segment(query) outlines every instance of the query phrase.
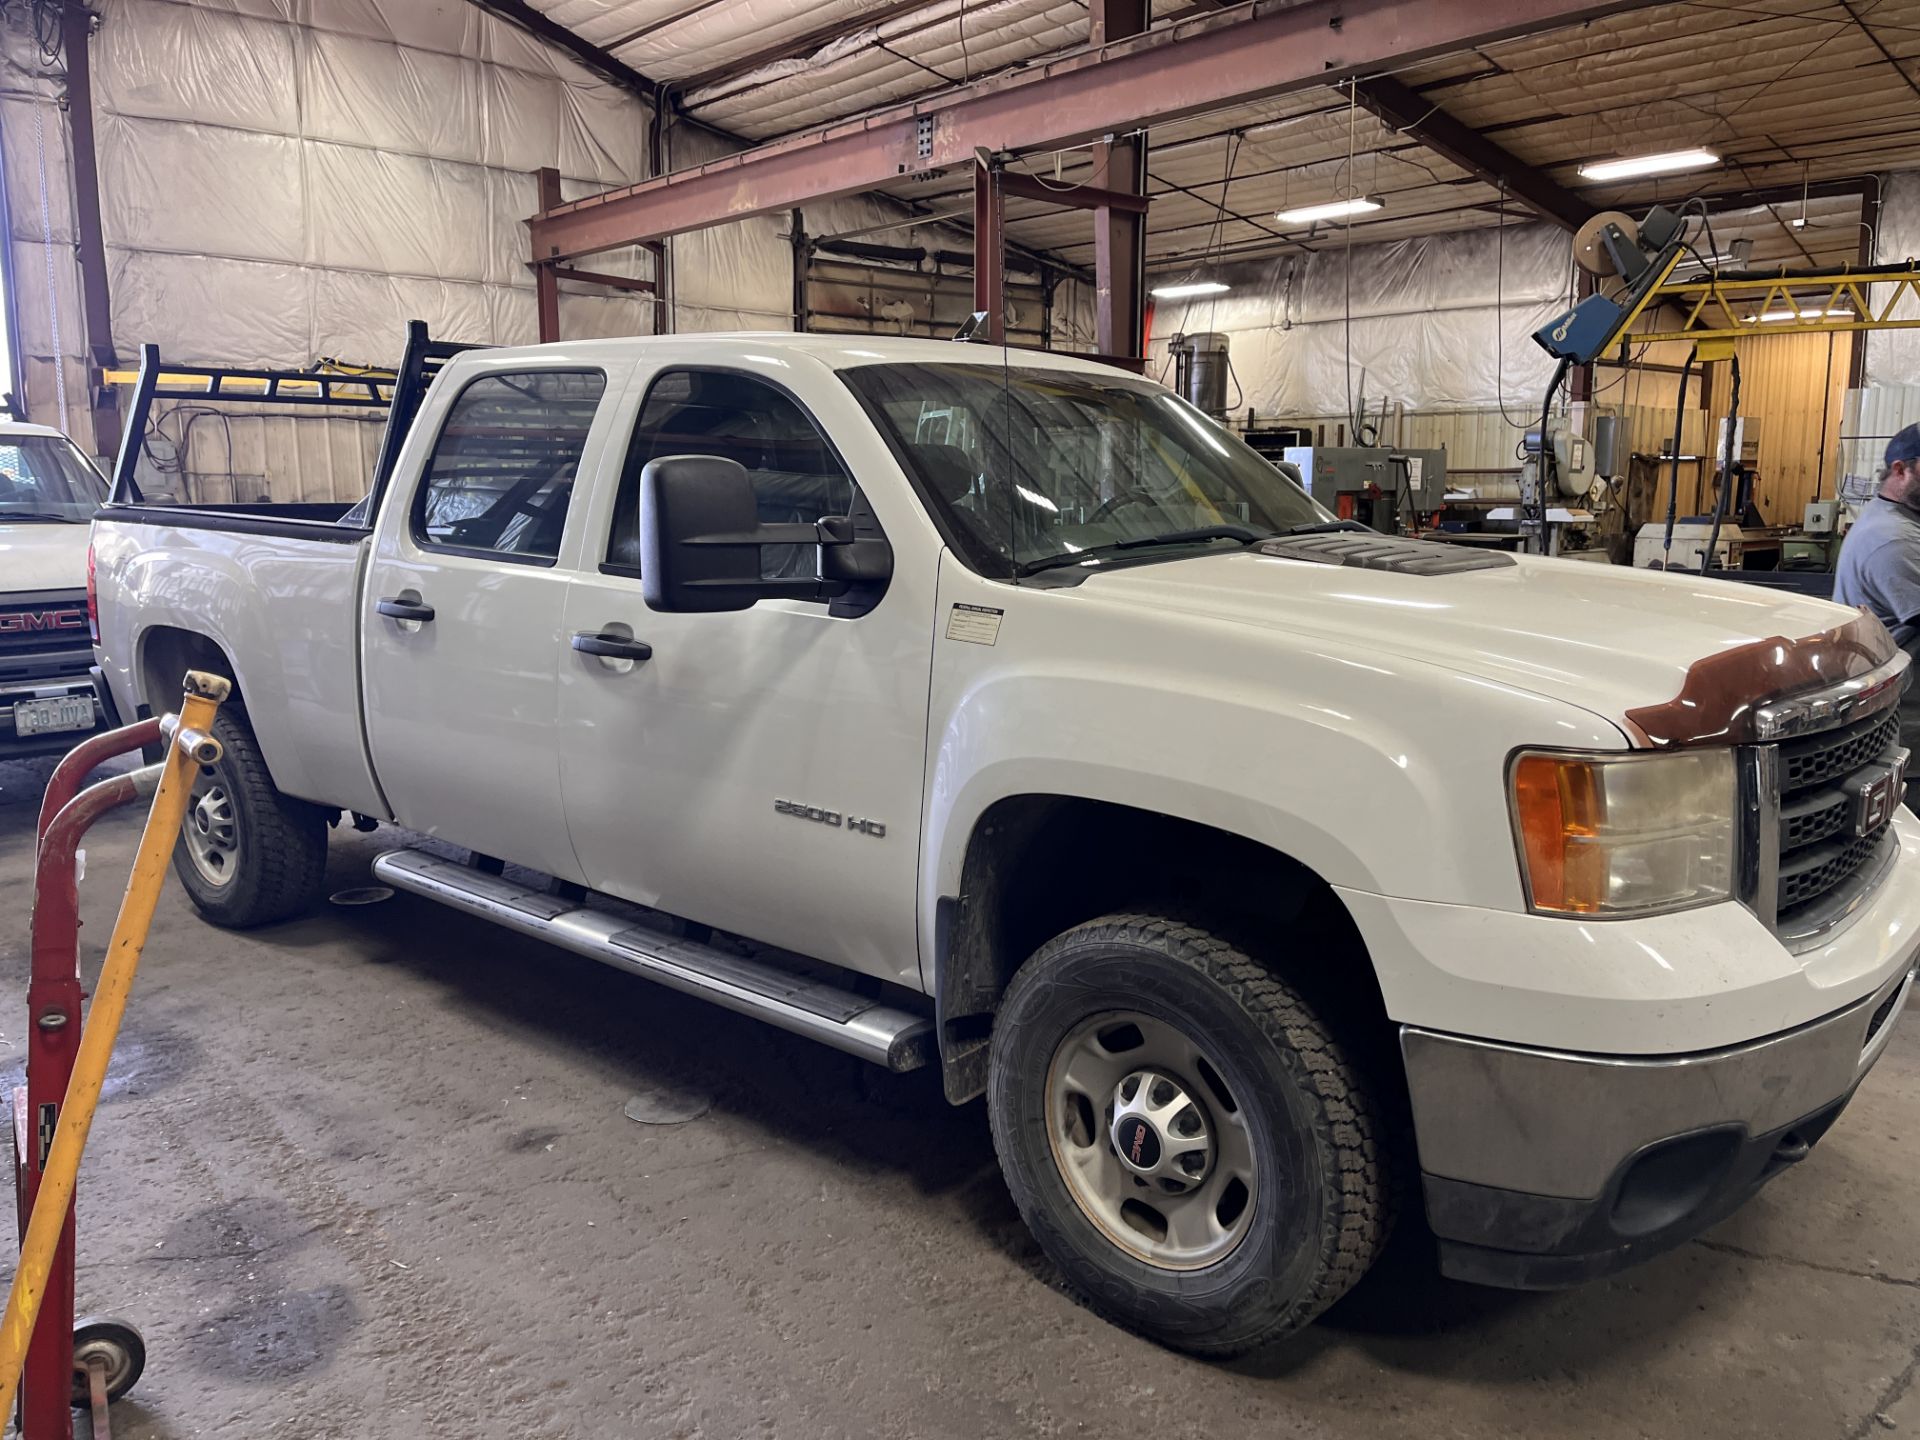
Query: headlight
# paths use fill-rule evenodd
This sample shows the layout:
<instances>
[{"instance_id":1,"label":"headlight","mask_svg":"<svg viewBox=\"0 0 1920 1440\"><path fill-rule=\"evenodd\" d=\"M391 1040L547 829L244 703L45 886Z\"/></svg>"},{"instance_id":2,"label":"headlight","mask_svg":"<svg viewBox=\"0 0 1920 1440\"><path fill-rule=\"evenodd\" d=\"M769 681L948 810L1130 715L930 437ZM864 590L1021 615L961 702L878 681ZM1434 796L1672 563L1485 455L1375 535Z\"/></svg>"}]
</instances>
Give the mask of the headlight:
<instances>
[{"instance_id":1,"label":"headlight","mask_svg":"<svg viewBox=\"0 0 1920 1440\"><path fill-rule=\"evenodd\" d=\"M1525 886L1532 910L1548 913L1617 916L1675 910L1730 897L1733 881L1736 783L1733 751L1719 748L1661 754L1591 755L1521 752L1510 769L1511 807Z\"/></svg>"}]
</instances>

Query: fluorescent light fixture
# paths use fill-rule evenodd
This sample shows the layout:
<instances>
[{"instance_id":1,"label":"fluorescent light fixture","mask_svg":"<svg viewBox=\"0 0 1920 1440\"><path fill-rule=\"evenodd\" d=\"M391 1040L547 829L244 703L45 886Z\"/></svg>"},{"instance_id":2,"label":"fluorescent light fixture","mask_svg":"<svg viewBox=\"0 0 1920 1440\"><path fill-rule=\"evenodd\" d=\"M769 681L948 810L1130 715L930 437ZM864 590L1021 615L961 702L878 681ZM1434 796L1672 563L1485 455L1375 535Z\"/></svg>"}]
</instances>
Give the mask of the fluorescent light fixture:
<instances>
[{"instance_id":1,"label":"fluorescent light fixture","mask_svg":"<svg viewBox=\"0 0 1920 1440\"><path fill-rule=\"evenodd\" d=\"M1650 175L1674 173L1710 167L1719 163L1720 157L1712 151L1696 148L1685 150L1587 163L1579 166L1578 174L1585 179L1597 181L1614 181Z\"/></svg>"},{"instance_id":2,"label":"fluorescent light fixture","mask_svg":"<svg viewBox=\"0 0 1920 1440\"><path fill-rule=\"evenodd\" d=\"M1150 292L1155 298L1175 299L1226 293L1231 287L1226 283L1215 281L1194 281L1153 287Z\"/></svg>"},{"instance_id":3,"label":"fluorescent light fixture","mask_svg":"<svg viewBox=\"0 0 1920 1440\"><path fill-rule=\"evenodd\" d=\"M1844 308L1835 309L1777 310L1763 312L1756 318L1762 322L1778 322L1819 319L1824 318L1851 318L1853 313L1850 309Z\"/></svg>"},{"instance_id":4,"label":"fluorescent light fixture","mask_svg":"<svg viewBox=\"0 0 1920 1440\"><path fill-rule=\"evenodd\" d=\"M1280 222L1305 225L1319 221L1375 211L1383 208L1383 202L1360 195L1354 198L1329 202L1278 212L1276 217Z\"/></svg>"}]
</instances>

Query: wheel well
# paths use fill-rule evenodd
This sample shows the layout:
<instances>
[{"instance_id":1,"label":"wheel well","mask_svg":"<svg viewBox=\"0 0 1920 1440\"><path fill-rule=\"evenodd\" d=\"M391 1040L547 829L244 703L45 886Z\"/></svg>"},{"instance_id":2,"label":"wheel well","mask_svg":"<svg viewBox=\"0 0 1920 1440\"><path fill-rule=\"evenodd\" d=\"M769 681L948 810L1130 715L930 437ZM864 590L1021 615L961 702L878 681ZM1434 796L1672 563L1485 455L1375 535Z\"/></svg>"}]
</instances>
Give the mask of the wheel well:
<instances>
[{"instance_id":1,"label":"wheel well","mask_svg":"<svg viewBox=\"0 0 1920 1440\"><path fill-rule=\"evenodd\" d=\"M139 656L140 697L153 713L163 714L177 708L186 671L197 669L227 678L234 687L230 703L240 702L239 682L229 658L216 641L200 633L173 626L155 626L143 634Z\"/></svg>"},{"instance_id":2,"label":"wheel well","mask_svg":"<svg viewBox=\"0 0 1920 1440\"><path fill-rule=\"evenodd\" d=\"M958 1103L985 1090L988 1035L1002 994L1015 972L1042 943L1075 925L1118 910L1177 914L1232 940L1278 971L1356 1048L1392 1047L1384 1001L1358 929L1331 887L1303 862L1238 834L1133 807L1073 797L1025 795L999 800L977 822L965 855L959 897L941 898L936 919L936 1006L948 1098ZM1285 945L1274 943L1284 926Z\"/></svg>"}]
</instances>

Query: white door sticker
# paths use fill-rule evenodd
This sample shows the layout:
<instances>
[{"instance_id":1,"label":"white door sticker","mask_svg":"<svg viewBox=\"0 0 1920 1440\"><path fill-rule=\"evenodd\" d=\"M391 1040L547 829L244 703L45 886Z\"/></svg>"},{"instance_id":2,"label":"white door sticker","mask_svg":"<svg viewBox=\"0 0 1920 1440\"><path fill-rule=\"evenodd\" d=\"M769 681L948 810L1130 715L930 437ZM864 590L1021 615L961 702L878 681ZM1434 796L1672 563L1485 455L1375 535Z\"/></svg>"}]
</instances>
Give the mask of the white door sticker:
<instances>
[{"instance_id":1,"label":"white door sticker","mask_svg":"<svg viewBox=\"0 0 1920 1440\"><path fill-rule=\"evenodd\" d=\"M957 603L952 608L946 634L949 640L992 646L996 644L1004 610L997 608Z\"/></svg>"}]
</instances>

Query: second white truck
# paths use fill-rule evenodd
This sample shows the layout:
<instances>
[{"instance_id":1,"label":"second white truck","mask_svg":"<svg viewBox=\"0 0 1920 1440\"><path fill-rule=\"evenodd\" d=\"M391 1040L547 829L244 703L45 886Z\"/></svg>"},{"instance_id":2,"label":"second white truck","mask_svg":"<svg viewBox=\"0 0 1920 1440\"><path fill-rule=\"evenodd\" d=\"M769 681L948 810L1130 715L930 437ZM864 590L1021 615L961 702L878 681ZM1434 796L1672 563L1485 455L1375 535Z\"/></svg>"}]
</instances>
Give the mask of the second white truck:
<instances>
[{"instance_id":1,"label":"second white truck","mask_svg":"<svg viewBox=\"0 0 1920 1440\"><path fill-rule=\"evenodd\" d=\"M1611 1271L1696 1234L1810 1152L1884 1048L1910 988L1920 934L1920 822L1901 809L1896 707L1908 661L1864 614L1715 580L1469 552L1343 526L1232 435L1157 385L1081 360L933 342L802 336L687 336L468 352L447 360L369 500L352 510L147 507L125 485L94 525L102 666L122 715L166 705L190 665L232 677L222 759L201 777L178 866L192 899L216 924L254 925L294 915L317 895L330 819L389 820L465 848L471 864L399 849L376 862L385 881L897 1068L937 1065L955 1103L984 1094L1008 1185L1045 1251L1097 1310L1174 1346L1225 1356L1308 1323L1366 1273L1400 1208L1422 1209L1448 1273L1500 1286L1561 1286Z\"/></svg>"}]
</instances>

